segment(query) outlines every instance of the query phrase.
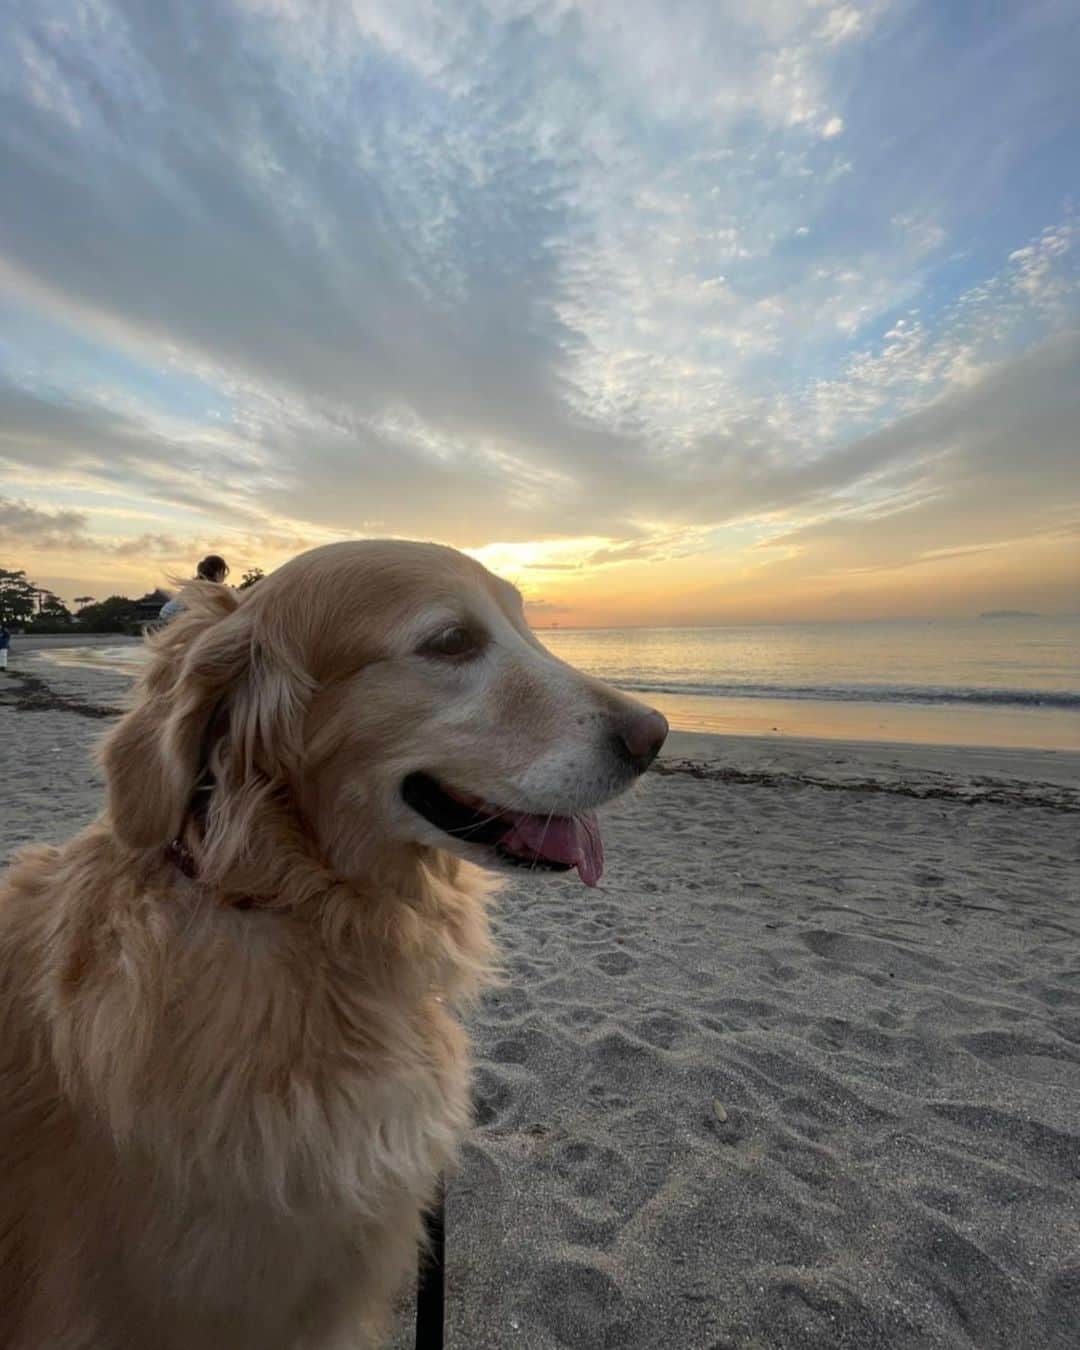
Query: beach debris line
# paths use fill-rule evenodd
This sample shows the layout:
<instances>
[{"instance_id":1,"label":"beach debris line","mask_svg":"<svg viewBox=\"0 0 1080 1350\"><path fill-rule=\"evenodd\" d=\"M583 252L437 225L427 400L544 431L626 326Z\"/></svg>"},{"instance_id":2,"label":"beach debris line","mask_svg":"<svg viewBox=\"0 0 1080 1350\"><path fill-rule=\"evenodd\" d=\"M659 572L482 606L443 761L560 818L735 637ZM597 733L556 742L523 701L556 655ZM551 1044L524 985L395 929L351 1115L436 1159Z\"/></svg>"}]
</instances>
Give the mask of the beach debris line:
<instances>
[{"instance_id":1,"label":"beach debris line","mask_svg":"<svg viewBox=\"0 0 1080 1350\"><path fill-rule=\"evenodd\" d=\"M655 763L650 771L661 776L688 776L703 781L779 788L812 787L827 791L858 792L895 795L917 799L954 801L967 805L995 804L1039 807L1062 812L1080 812L1080 792L1061 784L985 778L973 781L942 779L937 782L913 783L901 779L871 778L835 780L808 773L745 769L688 759L667 759Z\"/></svg>"},{"instance_id":2,"label":"beach debris line","mask_svg":"<svg viewBox=\"0 0 1080 1350\"><path fill-rule=\"evenodd\" d=\"M40 712L61 711L96 719L102 719L120 716L124 709L91 703L59 694L44 680L33 674L9 671L9 680L5 687L5 694L9 691L14 697L3 697L0 702L12 706L19 712Z\"/></svg>"}]
</instances>

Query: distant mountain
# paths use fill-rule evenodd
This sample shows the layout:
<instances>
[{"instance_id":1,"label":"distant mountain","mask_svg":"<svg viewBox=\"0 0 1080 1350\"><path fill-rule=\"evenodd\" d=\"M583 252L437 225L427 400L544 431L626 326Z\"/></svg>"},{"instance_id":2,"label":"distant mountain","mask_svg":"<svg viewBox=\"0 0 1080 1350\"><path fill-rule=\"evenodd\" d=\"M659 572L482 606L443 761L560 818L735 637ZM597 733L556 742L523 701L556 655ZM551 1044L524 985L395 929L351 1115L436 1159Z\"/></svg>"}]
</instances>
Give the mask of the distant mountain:
<instances>
[{"instance_id":1,"label":"distant mountain","mask_svg":"<svg viewBox=\"0 0 1080 1350\"><path fill-rule=\"evenodd\" d=\"M980 619L1005 619L1042 617L1038 612L1010 609L983 611L979 616Z\"/></svg>"}]
</instances>

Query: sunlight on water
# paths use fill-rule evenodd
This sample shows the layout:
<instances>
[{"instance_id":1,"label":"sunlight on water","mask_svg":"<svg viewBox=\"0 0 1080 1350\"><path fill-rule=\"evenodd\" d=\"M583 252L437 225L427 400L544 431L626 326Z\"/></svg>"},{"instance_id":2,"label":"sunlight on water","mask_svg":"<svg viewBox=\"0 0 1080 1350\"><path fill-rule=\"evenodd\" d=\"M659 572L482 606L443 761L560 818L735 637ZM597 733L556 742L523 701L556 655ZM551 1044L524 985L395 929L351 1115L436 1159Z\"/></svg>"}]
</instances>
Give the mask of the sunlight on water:
<instances>
[{"instance_id":1,"label":"sunlight on water","mask_svg":"<svg viewBox=\"0 0 1080 1350\"><path fill-rule=\"evenodd\" d=\"M557 656L634 694L665 712L674 727L687 731L1067 749L1080 749L1080 620L1025 620L793 625L687 629L544 630L537 636ZM147 653L141 642L116 645L60 647L41 653L54 664L135 674Z\"/></svg>"},{"instance_id":2,"label":"sunlight on water","mask_svg":"<svg viewBox=\"0 0 1080 1350\"><path fill-rule=\"evenodd\" d=\"M686 629L545 630L537 635L556 655L658 706L678 729L732 733L1080 749L1080 620L1022 619L919 622L818 624Z\"/></svg>"},{"instance_id":3,"label":"sunlight on water","mask_svg":"<svg viewBox=\"0 0 1080 1350\"><path fill-rule=\"evenodd\" d=\"M53 664L70 667L86 667L135 675L145 659L147 649L139 642L113 646L61 647L42 651L41 655Z\"/></svg>"},{"instance_id":4,"label":"sunlight on water","mask_svg":"<svg viewBox=\"0 0 1080 1350\"><path fill-rule=\"evenodd\" d=\"M896 702L1009 702L1080 707L1080 620L1034 620L818 624L686 629L549 630L538 635L559 656L604 678L644 690L719 696L795 697Z\"/></svg>"}]
</instances>

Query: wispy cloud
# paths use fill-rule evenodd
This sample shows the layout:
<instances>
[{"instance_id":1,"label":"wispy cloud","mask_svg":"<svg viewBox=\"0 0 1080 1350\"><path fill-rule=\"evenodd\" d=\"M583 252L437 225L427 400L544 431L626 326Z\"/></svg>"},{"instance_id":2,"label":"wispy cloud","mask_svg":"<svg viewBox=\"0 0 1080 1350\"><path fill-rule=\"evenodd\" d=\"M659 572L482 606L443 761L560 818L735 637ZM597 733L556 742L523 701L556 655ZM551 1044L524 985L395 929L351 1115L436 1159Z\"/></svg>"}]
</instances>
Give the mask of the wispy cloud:
<instances>
[{"instance_id":1,"label":"wispy cloud","mask_svg":"<svg viewBox=\"0 0 1080 1350\"><path fill-rule=\"evenodd\" d=\"M8 548L21 548L29 546L38 549L68 548L83 546L90 542L85 532L87 518L84 513L73 510L42 510L22 500L0 496L0 541Z\"/></svg>"}]
</instances>

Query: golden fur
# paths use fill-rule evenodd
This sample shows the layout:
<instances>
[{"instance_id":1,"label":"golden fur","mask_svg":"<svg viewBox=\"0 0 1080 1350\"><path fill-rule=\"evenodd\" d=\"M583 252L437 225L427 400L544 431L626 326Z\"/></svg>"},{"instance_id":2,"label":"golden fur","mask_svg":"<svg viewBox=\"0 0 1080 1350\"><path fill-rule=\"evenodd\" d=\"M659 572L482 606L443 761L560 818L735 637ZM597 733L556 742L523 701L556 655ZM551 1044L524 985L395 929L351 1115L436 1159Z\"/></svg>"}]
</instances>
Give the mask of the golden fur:
<instances>
[{"instance_id":1,"label":"golden fur","mask_svg":"<svg viewBox=\"0 0 1080 1350\"><path fill-rule=\"evenodd\" d=\"M206 582L188 586L181 615L154 636L132 707L103 745L108 802L101 818L61 848L27 848L0 881L0 1342L8 1350L321 1350L375 1344L414 1260L422 1212L470 1121L468 1047L456 1016L488 979L492 954L485 915L488 875L400 802L401 774L425 767L472 793L526 810L570 810L609 797L627 781L604 760L606 727L638 706L554 660L529 634L514 590L462 555L431 545L361 542L306 553L241 596ZM489 656L467 667L416 656L426 630L463 618L492 634ZM176 836L191 850L198 876L188 878L165 853Z\"/></svg>"}]
</instances>

